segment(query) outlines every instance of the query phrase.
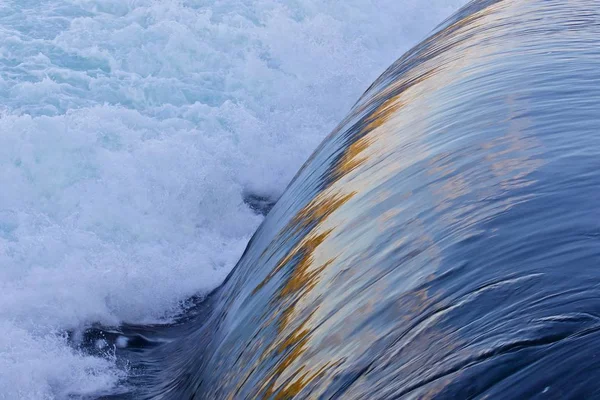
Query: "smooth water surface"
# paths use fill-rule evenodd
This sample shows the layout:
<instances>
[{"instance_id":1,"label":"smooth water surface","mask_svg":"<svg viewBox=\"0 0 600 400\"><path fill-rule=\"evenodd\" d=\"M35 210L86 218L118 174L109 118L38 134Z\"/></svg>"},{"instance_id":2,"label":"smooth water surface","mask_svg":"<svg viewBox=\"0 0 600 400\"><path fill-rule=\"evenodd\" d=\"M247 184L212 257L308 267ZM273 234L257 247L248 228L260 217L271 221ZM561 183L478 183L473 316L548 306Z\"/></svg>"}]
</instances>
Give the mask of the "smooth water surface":
<instances>
[{"instance_id":1,"label":"smooth water surface","mask_svg":"<svg viewBox=\"0 0 600 400\"><path fill-rule=\"evenodd\" d=\"M0 0L0 331L0 399L62 399L110 390L129 373L127 365L118 368L111 342L93 356L78 350L81 331L92 324L151 323L167 321L187 308L190 296L203 295L221 283L241 255L247 242L263 218L248 199L264 198L268 204L280 196L290 179L326 134L335 126L373 79L395 59L465 1L461 0L353 0L345 1L299 0Z\"/></svg>"},{"instance_id":2,"label":"smooth water surface","mask_svg":"<svg viewBox=\"0 0 600 400\"><path fill-rule=\"evenodd\" d=\"M600 2L583 0L480 0L469 4L431 36L396 62L372 85L350 113L310 158L263 222L225 284L208 299L203 317L187 324L173 342L128 356L141 369L136 396L157 398L266 399L308 398L377 399L416 398L592 398L600 396L600 19Z\"/></svg>"}]
</instances>

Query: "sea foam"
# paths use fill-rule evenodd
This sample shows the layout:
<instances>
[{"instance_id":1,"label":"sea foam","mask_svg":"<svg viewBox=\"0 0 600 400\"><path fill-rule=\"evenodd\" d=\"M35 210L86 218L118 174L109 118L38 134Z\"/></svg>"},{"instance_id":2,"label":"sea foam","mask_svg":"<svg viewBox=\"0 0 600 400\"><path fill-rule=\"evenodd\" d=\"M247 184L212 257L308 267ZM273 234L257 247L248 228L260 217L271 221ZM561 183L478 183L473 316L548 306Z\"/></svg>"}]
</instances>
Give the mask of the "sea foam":
<instances>
[{"instance_id":1,"label":"sea foam","mask_svg":"<svg viewBox=\"0 0 600 400\"><path fill-rule=\"evenodd\" d=\"M187 297L216 288L236 262L262 217L243 200L249 196L275 200L305 159L383 69L465 1L459 0L357 0L337 1L309 0L164 0L14 0L0 3L0 312L0 399L57 399L110 390L128 373L125 367L118 367L109 347L103 355L88 355L70 345L64 332L81 330L93 323L112 325L164 321L181 311Z\"/></svg>"}]
</instances>

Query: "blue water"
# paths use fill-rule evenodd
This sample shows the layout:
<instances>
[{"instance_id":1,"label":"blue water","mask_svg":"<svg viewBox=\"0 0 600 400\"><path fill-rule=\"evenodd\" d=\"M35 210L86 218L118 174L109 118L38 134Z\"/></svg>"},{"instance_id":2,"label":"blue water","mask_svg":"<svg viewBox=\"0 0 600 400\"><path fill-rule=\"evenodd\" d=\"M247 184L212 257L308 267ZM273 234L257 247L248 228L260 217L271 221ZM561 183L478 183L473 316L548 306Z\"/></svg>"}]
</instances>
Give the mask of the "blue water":
<instances>
[{"instance_id":1,"label":"blue water","mask_svg":"<svg viewBox=\"0 0 600 400\"><path fill-rule=\"evenodd\" d=\"M127 366L118 365L110 345L92 357L69 342L90 324L146 323L167 320L186 308L186 299L216 287L231 269L263 217L243 200L254 197L275 200L314 148L341 119L368 85L394 60L464 2L460 0L317 1L175 0L7 0L0 3L0 331L0 399L57 399L110 390L129 374Z\"/></svg>"},{"instance_id":2,"label":"blue water","mask_svg":"<svg viewBox=\"0 0 600 400\"><path fill-rule=\"evenodd\" d=\"M307 161L265 219L226 282L200 305L197 315L174 326L131 328L132 346L116 352L119 359L129 359L136 375L131 377L133 399L436 399L591 399L600 397L600 74L600 2L585 0L474 0L381 75ZM145 334L151 341L140 340L134 334Z\"/></svg>"}]
</instances>

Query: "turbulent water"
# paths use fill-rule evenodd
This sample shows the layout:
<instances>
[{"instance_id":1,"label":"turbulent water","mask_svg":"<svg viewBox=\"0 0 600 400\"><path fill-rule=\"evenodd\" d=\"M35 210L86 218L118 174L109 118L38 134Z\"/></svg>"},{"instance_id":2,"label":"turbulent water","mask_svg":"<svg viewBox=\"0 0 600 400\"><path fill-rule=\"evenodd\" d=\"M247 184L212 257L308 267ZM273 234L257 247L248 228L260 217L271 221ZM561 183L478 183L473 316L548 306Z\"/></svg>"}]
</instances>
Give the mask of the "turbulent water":
<instances>
[{"instance_id":1,"label":"turbulent water","mask_svg":"<svg viewBox=\"0 0 600 400\"><path fill-rule=\"evenodd\" d=\"M149 323L167 319L185 309L188 297L216 288L232 268L262 218L259 212L279 197L289 180L324 136L335 126L366 87L388 64L464 2L460 0L387 0L383 1L261 0L7 0L0 2L0 326L0 399L58 399L109 390L130 373L126 365L118 365L110 349L91 355L77 348L78 333L91 324Z\"/></svg>"},{"instance_id":2,"label":"turbulent water","mask_svg":"<svg viewBox=\"0 0 600 400\"><path fill-rule=\"evenodd\" d=\"M600 2L585 0L477 0L440 26L435 33L397 61L375 82L305 164L258 229L231 275L199 308L197 317L170 328L147 330L150 341L116 354L131 361L137 374L128 381L133 385L132 398L181 399L325 399L592 398L600 397L600 95ZM156 344L157 339L173 339L170 343Z\"/></svg>"}]
</instances>

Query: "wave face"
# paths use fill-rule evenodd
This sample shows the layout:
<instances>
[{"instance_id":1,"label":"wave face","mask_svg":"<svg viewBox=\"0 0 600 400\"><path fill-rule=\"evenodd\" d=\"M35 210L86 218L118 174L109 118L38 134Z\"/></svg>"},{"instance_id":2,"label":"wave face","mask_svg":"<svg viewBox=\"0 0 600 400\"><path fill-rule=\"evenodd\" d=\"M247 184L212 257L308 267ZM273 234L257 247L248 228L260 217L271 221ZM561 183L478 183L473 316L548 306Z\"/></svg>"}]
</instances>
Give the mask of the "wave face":
<instances>
[{"instance_id":1,"label":"wave face","mask_svg":"<svg viewBox=\"0 0 600 400\"><path fill-rule=\"evenodd\" d=\"M600 3L583 0L481 0L469 4L389 68L360 99L353 110L308 160L255 234L240 261L221 288L207 300L208 310L184 337L143 354L148 388L139 397L230 399L255 398L332 398L359 399L491 397L524 398L546 395L556 398L586 398L600 393L600 359L594 355L600 344L600 83Z\"/></svg>"},{"instance_id":2,"label":"wave face","mask_svg":"<svg viewBox=\"0 0 600 400\"><path fill-rule=\"evenodd\" d=\"M206 294L220 285L236 264L269 205L278 198L309 155L344 116L371 82L401 53L413 45L466 0L384 0L0 0L0 331L0 399L71 399L112 389L131 372L117 360L111 347L98 338L98 349L81 348L79 334L94 323L112 327L127 323L164 323L187 309L189 296Z\"/></svg>"}]
</instances>

